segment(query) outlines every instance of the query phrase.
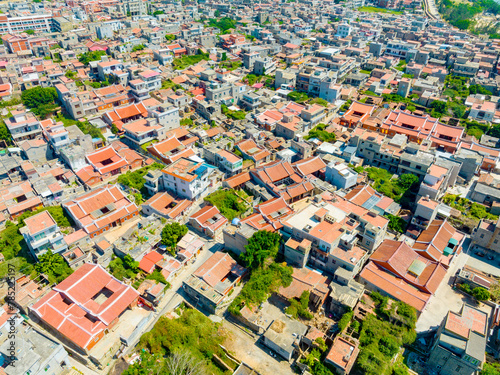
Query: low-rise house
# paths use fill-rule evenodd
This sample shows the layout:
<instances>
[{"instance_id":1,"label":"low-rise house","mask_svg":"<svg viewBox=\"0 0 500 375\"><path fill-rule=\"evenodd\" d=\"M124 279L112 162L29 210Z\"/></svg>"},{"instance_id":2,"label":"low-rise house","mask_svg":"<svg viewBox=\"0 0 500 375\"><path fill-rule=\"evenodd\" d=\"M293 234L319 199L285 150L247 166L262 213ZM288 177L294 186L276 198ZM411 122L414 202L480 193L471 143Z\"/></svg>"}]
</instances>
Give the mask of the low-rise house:
<instances>
[{"instance_id":1,"label":"low-rise house","mask_svg":"<svg viewBox=\"0 0 500 375\"><path fill-rule=\"evenodd\" d=\"M63 236L56 222L48 211L44 211L26 219L25 220L25 226L20 229L20 231L24 238L33 256L37 258L44 254L50 249L53 253L63 252L67 249L67 245L63 238Z\"/></svg>"},{"instance_id":2,"label":"low-rise house","mask_svg":"<svg viewBox=\"0 0 500 375\"><path fill-rule=\"evenodd\" d=\"M430 350L430 354L427 364L436 369L440 374L447 375L471 375L480 371L486 360L485 355L488 331L488 314L482 311L477 308L464 303L459 314L450 310L439 327L435 340Z\"/></svg>"},{"instance_id":3,"label":"low-rise house","mask_svg":"<svg viewBox=\"0 0 500 375\"><path fill-rule=\"evenodd\" d=\"M75 172L82 183L90 187L110 180L118 177L118 175L124 173L129 170L133 170L142 167L144 161L143 157L133 150L129 148L120 142L113 142L113 144L99 149L86 155L85 158L87 165Z\"/></svg>"},{"instance_id":4,"label":"low-rise house","mask_svg":"<svg viewBox=\"0 0 500 375\"><path fill-rule=\"evenodd\" d=\"M360 274L360 280L368 289L379 292L390 297L408 304L416 309L418 313L422 312L433 295L445 277L447 270L441 263L430 260L421 255L416 251L411 248L405 243L392 240L385 240L372 255L367 265Z\"/></svg>"},{"instance_id":5,"label":"low-rise house","mask_svg":"<svg viewBox=\"0 0 500 375\"><path fill-rule=\"evenodd\" d=\"M77 198L63 204L63 207L73 219L77 226L82 229L92 238L122 224L127 220L139 215L137 206L129 200L125 194L115 185L109 185L96 189Z\"/></svg>"},{"instance_id":6,"label":"low-rise house","mask_svg":"<svg viewBox=\"0 0 500 375\"><path fill-rule=\"evenodd\" d=\"M187 233L177 244L177 258L183 265L193 263L197 257L204 248L205 242L196 236L191 234L192 233Z\"/></svg>"},{"instance_id":7,"label":"low-rise house","mask_svg":"<svg viewBox=\"0 0 500 375\"><path fill-rule=\"evenodd\" d=\"M338 335L336 336L330 349L327 354L325 359L325 363L329 364L335 368L338 374L343 375L349 374L357 358L360 351L359 344L356 340L351 337Z\"/></svg>"},{"instance_id":8,"label":"low-rise house","mask_svg":"<svg viewBox=\"0 0 500 375\"><path fill-rule=\"evenodd\" d=\"M162 170L162 186L164 190L170 191L182 198L193 200L200 198L207 190L211 180L209 178L214 168L202 162L196 162L186 158L182 157L166 167Z\"/></svg>"},{"instance_id":9,"label":"low-rise house","mask_svg":"<svg viewBox=\"0 0 500 375\"><path fill-rule=\"evenodd\" d=\"M136 304L139 294L135 289L122 283L110 275L99 265L87 263L83 265L31 307L31 313L41 320L44 326L66 344L82 353L88 353L106 334L118 321L121 314L128 308Z\"/></svg>"},{"instance_id":10,"label":"low-rise house","mask_svg":"<svg viewBox=\"0 0 500 375\"><path fill-rule=\"evenodd\" d=\"M175 136L171 136L166 139L156 143L154 143L147 147L147 150L153 155L157 157L167 164L171 164L177 160L181 158L188 158L196 154L191 147L186 146L182 143Z\"/></svg>"},{"instance_id":11,"label":"low-rise house","mask_svg":"<svg viewBox=\"0 0 500 375\"><path fill-rule=\"evenodd\" d=\"M156 194L142 204L142 212L149 216L153 214L168 219L178 221L182 220L192 207L192 201L185 199L176 199L166 192L161 192Z\"/></svg>"},{"instance_id":12,"label":"low-rise house","mask_svg":"<svg viewBox=\"0 0 500 375\"><path fill-rule=\"evenodd\" d=\"M12 117L4 119L4 121L14 140L14 141L18 142L24 140L34 139L40 137L42 134L42 128L39 122L36 118L33 113L19 110L20 111L12 111Z\"/></svg>"},{"instance_id":13,"label":"low-rise house","mask_svg":"<svg viewBox=\"0 0 500 375\"><path fill-rule=\"evenodd\" d=\"M183 282L183 290L196 302L196 306L212 313L216 313L222 309L225 304L230 292L246 273L247 270L241 266L227 254L219 251L215 253L192 274L188 279Z\"/></svg>"},{"instance_id":14,"label":"low-rise house","mask_svg":"<svg viewBox=\"0 0 500 375\"><path fill-rule=\"evenodd\" d=\"M207 205L195 213L190 216L189 220L189 224L194 228L200 232L212 238L216 238L222 231L228 221L220 212L218 208L214 206Z\"/></svg>"},{"instance_id":15,"label":"low-rise house","mask_svg":"<svg viewBox=\"0 0 500 375\"><path fill-rule=\"evenodd\" d=\"M278 295L288 300L294 299L300 299L303 292L308 291L309 293L309 306L311 306L312 310L316 311L322 307L329 295L329 279L318 271L305 268L294 268L293 271L291 284L287 287L280 287Z\"/></svg>"},{"instance_id":16,"label":"low-rise house","mask_svg":"<svg viewBox=\"0 0 500 375\"><path fill-rule=\"evenodd\" d=\"M271 153L265 148L257 145L254 140L250 139L246 139L239 142L234 145L243 155L244 159L249 159L253 161L256 166L266 163L271 160Z\"/></svg>"},{"instance_id":17,"label":"low-rise house","mask_svg":"<svg viewBox=\"0 0 500 375\"><path fill-rule=\"evenodd\" d=\"M448 268L456 257L462 252L462 245L466 235L458 231L446 220L438 220L436 219L429 223L428 227L420 233L413 245L413 249L426 258L433 261L441 263L444 267Z\"/></svg>"},{"instance_id":18,"label":"low-rise house","mask_svg":"<svg viewBox=\"0 0 500 375\"><path fill-rule=\"evenodd\" d=\"M331 162L327 167L325 176L327 181L339 189L348 189L356 185L357 181L358 174L353 170L343 163Z\"/></svg>"},{"instance_id":19,"label":"low-rise house","mask_svg":"<svg viewBox=\"0 0 500 375\"><path fill-rule=\"evenodd\" d=\"M71 366L69 355L61 343L57 342L26 323L17 328L16 333L13 337L3 342L0 346L0 354L3 361L2 368L2 373L8 375L26 374L35 375L45 375L49 369L50 373L56 375L66 373ZM11 356L12 347L16 348L16 352L15 356Z\"/></svg>"},{"instance_id":20,"label":"low-rise house","mask_svg":"<svg viewBox=\"0 0 500 375\"><path fill-rule=\"evenodd\" d=\"M305 336L307 330L307 326L300 322L289 318L283 315L278 321L278 319L274 320L262 337L263 337L263 343L282 357L290 362L298 347L301 337Z\"/></svg>"}]
</instances>

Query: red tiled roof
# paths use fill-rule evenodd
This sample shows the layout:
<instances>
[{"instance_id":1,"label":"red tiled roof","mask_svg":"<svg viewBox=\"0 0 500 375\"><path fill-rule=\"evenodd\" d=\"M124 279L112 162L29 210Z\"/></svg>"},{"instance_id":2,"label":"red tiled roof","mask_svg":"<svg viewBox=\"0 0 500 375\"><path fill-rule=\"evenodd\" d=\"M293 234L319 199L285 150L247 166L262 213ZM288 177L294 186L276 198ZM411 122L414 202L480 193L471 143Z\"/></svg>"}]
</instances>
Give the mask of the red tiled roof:
<instances>
[{"instance_id":1,"label":"red tiled roof","mask_svg":"<svg viewBox=\"0 0 500 375\"><path fill-rule=\"evenodd\" d=\"M87 348L91 342L97 338L123 311L135 301L138 296L137 291L130 286L125 285L110 275L99 265L85 263L33 306L32 311L50 326L81 348ZM107 299L99 295L105 291Z\"/></svg>"}]
</instances>

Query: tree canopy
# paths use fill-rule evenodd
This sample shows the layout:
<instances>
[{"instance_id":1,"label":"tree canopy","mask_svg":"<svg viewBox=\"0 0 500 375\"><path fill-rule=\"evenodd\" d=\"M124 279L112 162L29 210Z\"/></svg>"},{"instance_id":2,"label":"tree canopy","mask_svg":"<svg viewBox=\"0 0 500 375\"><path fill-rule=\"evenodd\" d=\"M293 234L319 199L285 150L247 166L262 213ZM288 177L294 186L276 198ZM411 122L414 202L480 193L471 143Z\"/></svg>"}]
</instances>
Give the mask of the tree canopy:
<instances>
[{"instance_id":1,"label":"tree canopy","mask_svg":"<svg viewBox=\"0 0 500 375\"><path fill-rule=\"evenodd\" d=\"M102 56L103 56L107 55L105 51L96 50L98 51L92 51L86 52L80 55L79 58L79 62L87 66L91 61L100 61Z\"/></svg>"},{"instance_id":2,"label":"tree canopy","mask_svg":"<svg viewBox=\"0 0 500 375\"><path fill-rule=\"evenodd\" d=\"M261 230L254 233L248 241L248 244L245 248L245 253L241 254L240 258L244 261L247 267L253 269L262 267L267 259L270 258L274 259L278 252L280 246L281 238L280 234L276 232L272 232L264 230Z\"/></svg>"},{"instance_id":3,"label":"tree canopy","mask_svg":"<svg viewBox=\"0 0 500 375\"><path fill-rule=\"evenodd\" d=\"M187 227L176 222L166 224L162 230L161 235L161 241L163 245L167 246L171 253L175 253L175 248L177 244L188 231Z\"/></svg>"},{"instance_id":4,"label":"tree canopy","mask_svg":"<svg viewBox=\"0 0 500 375\"><path fill-rule=\"evenodd\" d=\"M48 276L50 282L55 282L59 283L72 273L73 271L62 257L60 254L54 253L49 249L46 253L38 257L39 262L35 264L34 268L37 272L42 273Z\"/></svg>"},{"instance_id":5,"label":"tree canopy","mask_svg":"<svg viewBox=\"0 0 500 375\"><path fill-rule=\"evenodd\" d=\"M44 118L50 113L55 111L57 107L55 102L58 96L55 87L49 87L45 88L40 86L35 87L22 92L21 97L23 103L26 107L30 108L33 113Z\"/></svg>"}]
</instances>

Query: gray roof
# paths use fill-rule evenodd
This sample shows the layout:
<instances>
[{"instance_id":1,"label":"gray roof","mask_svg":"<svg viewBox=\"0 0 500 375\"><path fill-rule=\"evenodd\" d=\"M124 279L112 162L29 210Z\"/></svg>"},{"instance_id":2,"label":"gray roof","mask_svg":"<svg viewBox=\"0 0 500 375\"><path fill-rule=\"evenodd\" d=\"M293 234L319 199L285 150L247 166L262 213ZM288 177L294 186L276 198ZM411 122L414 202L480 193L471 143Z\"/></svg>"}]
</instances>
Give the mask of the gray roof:
<instances>
[{"instance_id":1,"label":"gray roof","mask_svg":"<svg viewBox=\"0 0 500 375\"><path fill-rule=\"evenodd\" d=\"M500 199L500 189L495 188L481 183L477 183L474 189L474 192L486 195Z\"/></svg>"},{"instance_id":2,"label":"gray roof","mask_svg":"<svg viewBox=\"0 0 500 375\"><path fill-rule=\"evenodd\" d=\"M466 354L482 362L483 362L484 358L484 354L486 349L486 338L483 336L473 331L471 331L469 336L469 340L467 344L466 350Z\"/></svg>"}]
</instances>

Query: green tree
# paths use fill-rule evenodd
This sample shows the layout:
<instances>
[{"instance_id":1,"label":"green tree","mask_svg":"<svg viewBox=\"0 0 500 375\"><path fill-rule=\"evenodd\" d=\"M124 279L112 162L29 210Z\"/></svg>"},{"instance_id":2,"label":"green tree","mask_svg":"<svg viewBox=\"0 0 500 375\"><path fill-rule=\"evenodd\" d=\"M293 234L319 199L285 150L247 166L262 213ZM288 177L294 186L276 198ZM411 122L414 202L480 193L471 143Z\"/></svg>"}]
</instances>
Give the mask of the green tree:
<instances>
[{"instance_id":1,"label":"green tree","mask_svg":"<svg viewBox=\"0 0 500 375\"><path fill-rule=\"evenodd\" d=\"M398 185L400 185L403 189L407 190L410 189L415 186L419 183L419 179L416 175L407 173L404 173L399 177L398 181Z\"/></svg>"},{"instance_id":2,"label":"green tree","mask_svg":"<svg viewBox=\"0 0 500 375\"><path fill-rule=\"evenodd\" d=\"M323 338L319 337L317 338L316 338L315 342L318 346L321 351L324 352L328 349L328 347L325 342Z\"/></svg>"},{"instance_id":3,"label":"green tree","mask_svg":"<svg viewBox=\"0 0 500 375\"><path fill-rule=\"evenodd\" d=\"M56 103L57 95L55 88L51 87L45 88L40 87L42 86L38 86L31 89L23 91L21 98L25 106L29 107L33 113L43 119L44 119L57 110L58 106Z\"/></svg>"},{"instance_id":4,"label":"green tree","mask_svg":"<svg viewBox=\"0 0 500 375\"><path fill-rule=\"evenodd\" d=\"M160 10L156 10L153 14L153 16L155 16L159 15L164 14L164 11Z\"/></svg>"},{"instance_id":5,"label":"green tree","mask_svg":"<svg viewBox=\"0 0 500 375\"><path fill-rule=\"evenodd\" d=\"M170 285L167 281L164 276L160 271L156 269L150 274L146 277L146 279L151 280L153 280L157 282L162 283L168 286L167 287L171 286Z\"/></svg>"},{"instance_id":6,"label":"green tree","mask_svg":"<svg viewBox=\"0 0 500 375\"><path fill-rule=\"evenodd\" d=\"M399 233L405 233L408 223L402 218L398 216L397 216L389 214L386 215L389 220L388 228L392 230Z\"/></svg>"},{"instance_id":7,"label":"green tree","mask_svg":"<svg viewBox=\"0 0 500 375\"><path fill-rule=\"evenodd\" d=\"M6 142L8 146L9 145L12 145L12 138L10 133L4 121L0 121L0 139Z\"/></svg>"},{"instance_id":8,"label":"green tree","mask_svg":"<svg viewBox=\"0 0 500 375\"><path fill-rule=\"evenodd\" d=\"M485 301L489 300L491 296L487 289L486 289L482 287L477 287L472 290L472 295L479 301Z\"/></svg>"},{"instance_id":9,"label":"green tree","mask_svg":"<svg viewBox=\"0 0 500 375\"><path fill-rule=\"evenodd\" d=\"M116 134L120 132L120 131L117 126L113 123L111 127L111 132L114 134Z\"/></svg>"},{"instance_id":10,"label":"green tree","mask_svg":"<svg viewBox=\"0 0 500 375\"><path fill-rule=\"evenodd\" d=\"M34 35L35 33L36 32L32 29L27 29L23 31L29 35Z\"/></svg>"},{"instance_id":11,"label":"green tree","mask_svg":"<svg viewBox=\"0 0 500 375\"><path fill-rule=\"evenodd\" d=\"M226 61L227 59L227 53L225 52L223 52L221 56L221 61Z\"/></svg>"},{"instance_id":12,"label":"green tree","mask_svg":"<svg viewBox=\"0 0 500 375\"><path fill-rule=\"evenodd\" d=\"M21 97L22 101L24 105L30 108L35 112L38 108L45 105L54 104L57 97L57 93L55 88L51 87L43 88L45 87L37 86L36 87L23 91Z\"/></svg>"},{"instance_id":13,"label":"green tree","mask_svg":"<svg viewBox=\"0 0 500 375\"><path fill-rule=\"evenodd\" d=\"M481 370L480 375L500 375L500 364L496 363L484 363L482 371Z\"/></svg>"},{"instance_id":14,"label":"green tree","mask_svg":"<svg viewBox=\"0 0 500 375\"><path fill-rule=\"evenodd\" d=\"M92 51L86 52L80 55L79 58L79 62L87 66L91 61L100 61L102 56L106 56L106 52L98 50L99 51Z\"/></svg>"},{"instance_id":15,"label":"green tree","mask_svg":"<svg viewBox=\"0 0 500 375\"><path fill-rule=\"evenodd\" d=\"M240 258L244 261L247 267L253 269L262 267L266 259L270 258L274 259L278 252L280 246L281 238L280 234L276 232L272 232L264 230L261 230L254 233L248 241L248 245L245 248L245 253L241 254Z\"/></svg>"},{"instance_id":16,"label":"green tree","mask_svg":"<svg viewBox=\"0 0 500 375\"><path fill-rule=\"evenodd\" d=\"M166 34L165 37L167 40L168 41L172 41L176 39L176 36L172 34Z\"/></svg>"},{"instance_id":17,"label":"green tree","mask_svg":"<svg viewBox=\"0 0 500 375\"><path fill-rule=\"evenodd\" d=\"M217 9L214 13L215 17L218 17L216 18L220 17L220 11L218 10Z\"/></svg>"},{"instance_id":18,"label":"green tree","mask_svg":"<svg viewBox=\"0 0 500 375\"><path fill-rule=\"evenodd\" d=\"M431 107L432 108L438 113L440 114L444 114L446 110L446 102L440 101L441 100L436 100L432 102Z\"/></svg>"},{"instance_id":19,"label":"green tree","mask_svg":"<svg viewBox=\"0 0 500 375\"><path fill-rule=\"evenodd\" d=\"M40 273L47 275L50 281L59 283L72 273L73 271L64 260L60 254L55 254L49 249L46 253L38 257L39 262L35 264L35 270Z\"/></svg>"},{"instance_id":20,"label":"green tree","mask_svg":"<svg viewBox=\"0 0 500 375\"><path fill-rule=\"evenodd\" d=\"M188 231L187 227L176 222L166 224L161 233L161 240L162 244L166 246L172 254L175 254L175 249L177 244Z\"/></svg>"},{"instance_id":21,"label":"green tree","mask_svg":"<svg viewBox=\"0 0 500 375\"><path fill-rule=\"evenodd\" d=\"M145 49L145 46L142 44L137 45L133 46L131 52L133 52L140 51Z\"/></svg>"},{"instance_id":22,"label":"green tree","mask_svg":"<svg viewBox=\"0 0 500 375\"><path fill-rule=\"evenodd\" d=\"M349 312L344 313L338 323L338 327L341 333L342 332L349 326L349 325L354 315L352 311L347 311Z\"/></svg>"},{"instance_id":23,"label":"green tree","mask_svg":"<svg viewBox=\"0 0 500 375\"><path fill-rule=\"evenodd\" d=\"M70 79L72 79L76 78L76 77L78 73L76 71L68 70L67 72L66 70L65 76Z\"/></svg>"}]
</instances>

